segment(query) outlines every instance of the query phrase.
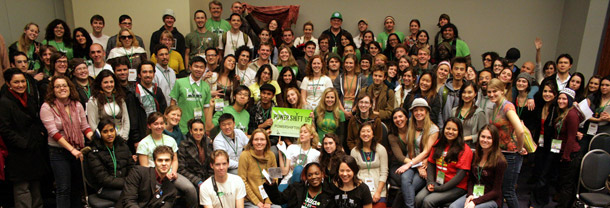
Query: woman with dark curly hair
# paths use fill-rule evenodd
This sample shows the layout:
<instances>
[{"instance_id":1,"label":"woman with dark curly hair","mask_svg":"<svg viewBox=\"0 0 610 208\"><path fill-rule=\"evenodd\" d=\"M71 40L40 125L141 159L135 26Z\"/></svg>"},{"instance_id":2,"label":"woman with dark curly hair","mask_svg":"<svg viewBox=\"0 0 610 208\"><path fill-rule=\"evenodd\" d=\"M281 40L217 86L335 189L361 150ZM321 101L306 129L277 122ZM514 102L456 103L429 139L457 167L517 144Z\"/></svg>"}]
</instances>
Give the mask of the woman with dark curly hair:
<instances>
[{"instance_id":1,"label":"woman with dark curly hair","mask_svg":"<svg viewBox=\"0 0 610 208\"><path fill-rule=\"evenodd\" d=\"M51 22L47 26L44 40L42 41L42 45L49 45L55 47L59 51L64 53L67 55L68 59L72 59L74 57L73 54L72 43L71 32L69 27L65 21L58 19L56 19Z\"/></svg>"},{"instance_id":2,"label":"woman with dark curly hair","mask_svg":"<svg viewBox=\"0 0 610 208\"><path fill-rule=\"evenodd\" d=\"M56 197L58 207L82 207L81 202L81 191L83 186L80 172L81 164L78 160L83 160L83 156L80 150L85 147L85 137L90 141L93 134L89 124L87 123L85 111L79 101L79 95L73 83L66 77L60 75L58 76L53 76L49 85L45 101L40 110L40 117L48 133L49 156L51 165L57 186Z\"/></svg>"},{"instance_id":3,"label":"woman with dark curly hair","mask_svg":"<svg viewBox=\"0 0 610 208\"><path fill-rule=\"evenodd\" d=\"M118 83L116 76L110 70L104 70L95 78L92 88L92 93L91 97L87 103L87 111L88 121L90 126L97 126L100 119L108 117L113 119L113 123L115 123L118 134L123 138L129 138L130 123L127 108L125 101L125 94L122 87Z\"/></svg>"}]
</instances>

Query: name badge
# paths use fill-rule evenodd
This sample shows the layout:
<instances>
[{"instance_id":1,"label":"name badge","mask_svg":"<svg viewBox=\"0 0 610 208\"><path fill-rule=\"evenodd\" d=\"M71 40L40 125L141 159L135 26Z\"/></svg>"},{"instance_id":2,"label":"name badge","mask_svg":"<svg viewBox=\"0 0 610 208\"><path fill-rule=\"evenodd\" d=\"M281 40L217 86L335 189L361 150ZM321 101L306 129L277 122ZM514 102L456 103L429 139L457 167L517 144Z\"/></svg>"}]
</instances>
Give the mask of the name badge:
<instances>
[{"instance_id":1,"label":"name badge","mask_svg":"<svg viewBox=\"0 0 610 208\"><path fill-rule=\"evenodd\" d=\"M371 192L375 192L376 188L375 187L374 180L371 178L365 178L365 180L364 180L366 185L368 186Z\"/></svg>"},{"instance_id":2,"label":"name badge","mask_svg":"<svg viewBox=\"0 0 610 208\"><path fill-rule=\"evenodd\" d=\"M552 141L551 148L551 152L555 153L559 153L561 148L562 142L562 140L554 139Z\"/></svg>"},{"instance_id":3,"label":"name badge","mask_svg":"<svg viewBox=\"0 0 610 208\"><path fill-rule=\"evenodd\" d=\"M194 110L194 118L197 119L201 119L203 115L203 112L201 107L195 107Z\"/></svg>"},{"instance_id":4,"label":"name badge","mask_svg":"<svg viewBox=\"0 0 610 208\"><path fill-rule=\"evenodd\" d=\"M589 127L587 131L587 134L590 135L595 135L597 132L598 127L598 123L591 122L589 125Z\"/></svg>"},{"instance_id":5,"label":"name badge","mask_svg":"<svg viewBox=\"0 0 610 208\"><path fill-rule=\"evenodd\" d=\"M475 186L474 184L473 191L473 196L475 199L483 195L484 193L484 189L485 189L484 185L480 184L476 184Z\"/></svg>"},{"instance_id":6,"label":"name badge","mask_svg":"<svg viewBox=\"0 0 610 208\"><path fill-rule=\"evenodd\" d=\"M266 200L264 199L268 198L268 196L264 189L263 185L261 185L257 188L259 188L259 191L263 200Z\"/></svg>"},{"instance_id":7,"label":"name badge","mask_svg":"<svg viewBox=\"0 0 610 208\"><path fill-rule=\"evenodd\" d=\"M215 106L215 111L222 111L223 107L225 106L225 102L224 99L220 98L216 98L215 100L214 98Z\"/></svg>"},{"instance_id":8,"label":"name badge","mask_svg":"<svg viewBox=\"0 0 610 208\"><path fill-rule=\"evenodd\" d=\"M439 170L437 172L436 178L436 182L441 185L445 184L444 183L445 177L445 173Z\"/></svg>"}]
</instances>

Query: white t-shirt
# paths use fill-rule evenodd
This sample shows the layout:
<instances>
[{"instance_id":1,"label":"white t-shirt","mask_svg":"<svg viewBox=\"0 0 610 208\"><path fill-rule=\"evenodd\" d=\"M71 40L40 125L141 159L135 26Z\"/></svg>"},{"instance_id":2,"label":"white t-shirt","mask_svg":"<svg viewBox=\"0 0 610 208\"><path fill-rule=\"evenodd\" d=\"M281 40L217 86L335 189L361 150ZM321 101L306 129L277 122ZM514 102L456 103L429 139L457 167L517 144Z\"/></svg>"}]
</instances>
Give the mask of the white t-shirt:
<instances>
[{"instance_id":1,"label":"white t-shirt","mask_svg":"<svg viewBox=\"0 0 610 208\"><path fill-rule=\"evenodd\" d=\"M257 71L255 71L247 67L246 66L246 70L242 70L237 67L236 68L236 74L240 79L240 85L250 86L251 85L255 82L255 78Z\"/></svg>"},{"instance_id":2,"label":"white t-shirt","mask_svg":"<svg viewBox=\"0 0 610 208\"><path fill-rule=\"evenodd\" d=\"M215 208L229 207L235 207L235 200L245 198L246 192L245 185L241 177L228 173L228 179L223 183L218 183L216 180L218 193L214 191L212 180L213 176L212 176L205 180L199 188L200 190L200 205L206 206L207 205L211 205ZM220 199L222 203L222 207L221 207L219 199Z\"/></svg>"},{"instance_id":3,"label":"white t-shirt","mask_svg":"<svg viewBox=\"0 0 610 208\"><path fill-rule=\"evenodd\" d=\"M89 75L90 77L94 78L103 70L111 70L109 71L113 72L113 68L108 64L106 62L102 68L98 68L93 65L89 65L88 67Z\"/></svg>"},{"instance_id":4,"label":"white t-shirt","mask_svg":"<svg viewBox=\"0 0 610 208\"><path fill-rule=\"evenodd\" d=\"M145 138L141 140L137 148L137 149L136 153L139 154L148 156L148 162L149 167L155 167L155 165L153 157L153 153L156 147L159 146L163 145L171 147L172 149L175 153L178 151L178 147L176 142L174 138L170 136L163 134L161 141L154 141L151 135L146 136Z\"/></svg>"},{"instance_id":5,"label":"white t-shirt","mask_svg":"<svg viewBox=\"0 0 610 208\"><path fill-rule=\"evenodd\" d=\"M319 161L320 152L316 149L312 148L306 151L302 149L300 144L291 144L286 150L285 155L286 153L286 158L290 160L290 170L284 178L281 183L284 184L288 183L292 176L293 167L300 165L304 166L310 163Z\"/></svg>"},{"instance_id":6,"label":"white t-shirt","mask_svg":"<svg viewBox=\"0 0 610 208\"><path fill-rule=\"evenodd\" d=\"M169 96L175 84L176 80L176 78L174 70L168 66L167 69L163 69L159 64L156 65L155 76L152 83L156 83L163 93L164 96L167 104L167 106L169 106L171 102L171 97Z\"/></svg>"},{"instance_id":7,"label":"white t-shirt","mask_svg":"<svg viewBox=\"0 0 610 208\"><path fill-rule=\"evenodd\" d=\"M221 50L224 50L224 56L226 56L230 54L234 54L237 49L241 46L246 45L251 49L253 49L253 47L252 40L248 37L247 45L244 41L244 33L240 31L239 30L238 34L234 34L229 31L227 31L226 38L226 46L222 39L222 34L219 38L219 44L218 48Z\"/></svg>"},{"instance_id":8,"label":"white t-shirt","mask_svg":"<svg viewBox=\"0 0 610 208\"><path fill-rule=\"evenodd\" d=\"M301 84L300 88L305 90L307 91L307 95L306 99L307 109L313 110L318 104L322 96L323 92L326 88L330 88L334 86L333 85L332 81L328 76L324 75L317 79L311 80L307 77L304 78Z\"/></svg>"},{"instance_id":9,"label":"white t-shirt","mask_svg":"<svg viewBox=\"0 0 610 208\"><path fill-rule=\"evenodd\" d=\"M95 37L92 32L91 34L90 32L90 36L93 42L93 43L97 43L103 46L103 50L106 50L107 45L109 38L110 37L104 34L99 38Z\"/></svg>"},{"instance_id":10,"label":"white t-shirt","mask_svg":"<svg viewBox=\"0 0 610 208\"><path fill-rule=\"evenodd\" d=\"M229 170L233 169L237 169L238 167L239 158L244 148L248 144L249 139L243 131L238 129L234 129L235 139L236 140L232 140L227 137L221 132L214 138L213 143L213 149L218 150L220 149L226 151L229 156Z\"/></svg>"}]
</instances>

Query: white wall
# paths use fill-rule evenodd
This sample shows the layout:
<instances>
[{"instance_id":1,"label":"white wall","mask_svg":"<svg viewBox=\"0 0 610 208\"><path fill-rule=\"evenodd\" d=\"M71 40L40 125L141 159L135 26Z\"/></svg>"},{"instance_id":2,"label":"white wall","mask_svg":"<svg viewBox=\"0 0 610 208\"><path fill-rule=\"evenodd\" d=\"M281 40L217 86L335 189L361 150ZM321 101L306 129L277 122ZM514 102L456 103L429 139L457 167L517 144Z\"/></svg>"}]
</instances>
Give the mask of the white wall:
<instances>
[{"instance_id":1,"label":"white wall","mask_svg":"<svg viewBox=\"0 0 610 208\"><path fill-rule=\"evenodd\" d=\"M369 29L376 33L383 32L383 21L385 16L390 15L396 19L396 26L397 30L407 34L409 21L414 18L420 19L423 28L433 37L439 29L436 25L440 14L445 13L449 14L452 22L458 27L460 37L469 45L475 67L480 69L482 65L480 55L487 51L496 51L503 57L507 50L513 46L521 50L521 56L518 65L526 61L535 59L535 50L533 42L537 36L543 39L542 61L553 60L559 54L568 52L573 55L575 59L583 59L574 67L584 71L589 77L593 72L602 35L608 6L608 0L559 1L555 0L543 0L533 1L523 0L501 1L472 0L466 1L454 1L446 0L424 1L404 0L400 1L338 0L334 1L320 0L301 1L295 0L251 0L246 2L258 6L285 5L300 5L300 12L297 24L292 27L298 35L302 35L302 24L311 20L315 26L314 34L318 35L330 26L329 22L330 14L335 11L341 12L344 19L343 28L354 34L358 33L357 22L362 18L369 20ZM223 16L228 16L230 12L228 8L234 0L222 0L224 8Z\"/></svg>"}]
</instances>

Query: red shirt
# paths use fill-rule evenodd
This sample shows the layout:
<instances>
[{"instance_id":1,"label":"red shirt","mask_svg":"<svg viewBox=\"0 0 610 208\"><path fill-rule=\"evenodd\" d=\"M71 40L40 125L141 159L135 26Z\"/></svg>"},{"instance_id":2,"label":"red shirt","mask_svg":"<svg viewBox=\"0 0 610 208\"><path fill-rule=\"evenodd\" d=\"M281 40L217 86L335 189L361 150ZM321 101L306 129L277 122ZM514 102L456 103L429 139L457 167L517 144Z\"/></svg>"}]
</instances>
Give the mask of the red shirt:
<instances>
[{"instance_id":1,"label":"red shirt","mask_svg":"<svg viewBox=\"0 0 610 208\"><path fill-rule=\"evenodd\" d=\"M433 156L435 151L435 147L432 147L428 158L428 162L436 164L436 170L439 171L439 170L445 174L444 183L449 182L457 173L458 169L469 171L471 168L471 164L473 156L472 150L470 148L467 144L464 144L464 148L463 151L459 153L458 160L453 162L448 163L444 162L445 156L448 150L449 146L445 147L445 149L442 156L434 161ZM462 189L467 190L468 174L460 182L457 187Z\"/></svg>"}]
</instances>

